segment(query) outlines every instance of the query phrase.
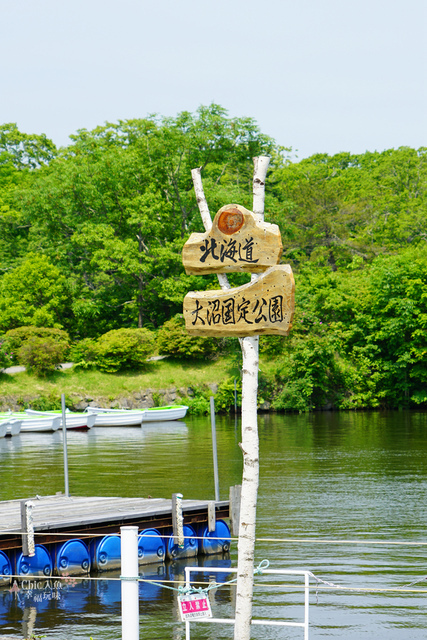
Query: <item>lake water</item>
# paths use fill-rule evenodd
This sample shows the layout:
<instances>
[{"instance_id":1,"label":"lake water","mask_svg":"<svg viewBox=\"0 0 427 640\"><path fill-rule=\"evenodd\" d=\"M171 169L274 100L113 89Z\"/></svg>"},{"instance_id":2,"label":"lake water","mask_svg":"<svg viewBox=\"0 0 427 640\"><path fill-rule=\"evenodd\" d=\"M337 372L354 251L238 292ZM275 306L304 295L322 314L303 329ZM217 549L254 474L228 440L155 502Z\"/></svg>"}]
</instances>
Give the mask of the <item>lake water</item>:
<instances>
[{"instance_id":1,"label":"lake water","mask_svg":"<svg viewBox=\"0 0 427 640\"><path fill-rule=\"evenodd\" d=\"M259 420L260 448L260 481L257 522L256 564L267 558L272 569L307 569L323 580L363 591L348 591L312 586L310 598L310 639L419 640L427 638L427 593L386 591L421 581L411 589L427 589L427 546L423 546L427 521L427 414L418 412L368 413L324 413L305 415L260 415ZM210 420L206 417L140 428L95 428L86 433L68 433L70 495L168 497L181 491L185 498L214 499L214 488ZM0 589L0 634L19 637L32 633L56 640L116 640L121 637L120 584L116 574L104 573L95 580L76 581L37 599L31 594ZM25 434L0 441L0 499L27 498L36 494L47 495L64 490L62 434ZM150 583L140 583L140 639L184 640L186 634L177 614L176 592ZM262 575L255 586L254 617L302 620L303 591L290 587L290 578L266 580ZM240 424L229 418L217 417L217 436L221 499L228 499L228 486L241 483ZM232 617L235 588L230 585L211 592L212 609L215 616ZM143 577L163 580L171 587L183 580L183 563L147 568ZM195 640L233 638L232 627L195 624L190 635ZM303 638L302 629L255 627L253 639ZM236 566L236 542L229 557L210 556L204 560L208 577L209 565Z\"/></svg>"}]
</instances>

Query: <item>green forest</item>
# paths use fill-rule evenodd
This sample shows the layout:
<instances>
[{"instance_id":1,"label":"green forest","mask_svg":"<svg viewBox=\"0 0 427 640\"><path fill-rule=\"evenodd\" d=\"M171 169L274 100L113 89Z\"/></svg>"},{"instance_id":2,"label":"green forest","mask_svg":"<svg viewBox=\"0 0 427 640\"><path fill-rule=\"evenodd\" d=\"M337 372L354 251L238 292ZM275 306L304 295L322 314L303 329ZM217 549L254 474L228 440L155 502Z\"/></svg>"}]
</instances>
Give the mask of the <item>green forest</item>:
<instances>
[{"instance_id":1,"label":"green forest","mask_svg":"<svg viewBox=\"0 0 427 640\"><path fill-rule=\"evenodd\" d=\"M261 337L260 393L274 410L305 411L316 409L421 408L427 405L427 148L413 149L408 147L361 154L318 154L300 161L290 161L290 151L263 133L252 118L231 118L223 107L213 104L169 118L158 116L106 124L91 131L82 129L70 137L70 145L59 149L45 136L21 132L14 123L0 125L0 367L20 362L40 373L48 373L50 364L67 357L83 368L97 367L108 373L143 367L147 357L155 353L190 359L229 358L232 364L238 360L238 340L188 338L182 325L182 302L186 292L219 287L214 276L185 276L180 253L191 232L203 230L191 179L191 169L199 166L212 216L224 204L237 203L252 209L253 156L272 156L266 184L265 219L280 226L283 245L282 262L291 264L296 282L296 311L290 337ZM234 285L246 283L248 275L232 274Z\"/></svg>"}]
</instances>

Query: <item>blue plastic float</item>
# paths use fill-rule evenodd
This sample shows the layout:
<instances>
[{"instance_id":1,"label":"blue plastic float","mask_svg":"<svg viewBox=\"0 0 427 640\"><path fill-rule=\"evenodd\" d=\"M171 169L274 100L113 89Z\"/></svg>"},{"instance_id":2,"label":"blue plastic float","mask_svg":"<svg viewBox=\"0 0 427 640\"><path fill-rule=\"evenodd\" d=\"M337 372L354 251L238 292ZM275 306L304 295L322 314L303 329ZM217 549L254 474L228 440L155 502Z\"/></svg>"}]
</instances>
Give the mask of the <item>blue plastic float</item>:
<instances>
[{"instance_id":1,"label":"blue plastic float","mask_svg":"<svg viewBox=\"0 0 427 640\"><path fill-rule=\"evenodd\" d=\"M215 531L210 532L207 526L201 527L198 532L199 538L198 542L199 544L199 553L205 555L216 554L230 551L231 536L230 529L224 520L217 520L216 522Z\"/></svg>"},{"instance_id":2,"label":"blue plastic float","mask_svg":"<svg viewBox=\"0 0 427 640\"><path fill-rule=\"evenodd\" d=\"M81 539L72 539L66 542L56 545L53 554L55 572L59 575L70 575L89 574L91 565L89 550L87 545Z\"/></svg>"},{"instance_id":3,"label":"blue plastic float","mask_svg":"<svg viewBox=\"0 0 427 640\"><path fill-rule=\"evenodd\" d=\"M120 568L121 566L121 540L119 535L107 535L100 539L93 539L89 545L90 557L93 569L100 571L105 571Z\"/></svg>"},{"instance_id":4,"label":"blue plastic float","mask_svg":"<svg viewBox=\"0 0 427 640\"><path fill-rule=\"evenodd\" d=\"M0 585L10 584L11 580L12 568L11 563L8 557L4 552L0 551Z\"/></svg>"},{"instance_id":5,"label":"blue plastic float","mask_svg":"<svg viewBox=\"0 0 427 640\"><path fill-rule=\"evenodd\" d=\"M163 562L165 558L166 550L164 541L160 533L157 529L144 529L138 538L138 564L149 564Z\"/></svg>"},{"instance_id":6,"label":"blue plastic float","mask_svg":"<svg viewBox=\"0 0 427 640\"><path fill-rule=\"evenodd\" d=\"M193 527L189 525L183 525L184 539L184 545L182 548L174 543L174 536L172 535L168 537L166 547L168 559L176 559L187 558L197 556L198 551L198 547L196 533Z\"/></svg>"},{"instance_id":7,"label":"blue plastic float","mask_svg":"<svg viewBox=\"0 0 427 640\"><path fill-rule=\"evenodd\" d=\"M52 575L53 565L52 559L47 548L42 545L35 545L35 556L26 556L21 553L16 557L16 573L22 576L44 576L48 577Z\"/></svg>"}]
</instances>

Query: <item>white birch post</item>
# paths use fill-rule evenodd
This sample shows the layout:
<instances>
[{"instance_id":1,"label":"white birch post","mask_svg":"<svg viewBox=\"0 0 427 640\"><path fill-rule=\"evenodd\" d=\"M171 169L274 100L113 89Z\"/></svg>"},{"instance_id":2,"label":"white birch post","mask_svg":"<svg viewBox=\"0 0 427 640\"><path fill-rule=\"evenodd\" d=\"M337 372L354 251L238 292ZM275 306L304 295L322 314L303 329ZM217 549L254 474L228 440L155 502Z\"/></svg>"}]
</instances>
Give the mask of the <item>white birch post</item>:
<instances>
[{"instance_id":1,"label":"white birch post","mask_svg":"<svg viewBox=\"0 0 427 640\"><path fill-rule=\"evenodd\" d=\"M257 398L259 361L258 356L259 336L242 338L241 342L243 360L242 371L242 431L243 473L241 498L238 551L237 583L234 640L249 640L251 635L252 604L253 598L256 511L259 479L259 449L257 415ZM265 180L270 158L262 156L254 158L253 197L253 211L262 221L264 218L264 210ZM258 275L252 274L252 281L257 279Z\"/></svg>"},{"instance_id":2,"label":"white birch post","mask_svg":"<svg viewBox=\"0 0 427 640\"><path fill-rule=\"evenodd\" d=\"M256 509L259 478L259 450L257 420L258 352L259 337L240 338L243 359L242 376L242 441L241 446L244 461L241 498L238 550L237 586L234 640L249 640L251 631L252 605L253 594ZM265 179L270 160L268 156L254 157L253 198L253 211L262 221L264 218L264 209ZM212 226L212 222L201 181L200 169L192 169L192 175L197 201L205 229L208 232ZM227 277L222 274L217 274L222 289L230 289ZM257 276L252 274L252 280L256 280Z\"/></svg>"}]
</instances>

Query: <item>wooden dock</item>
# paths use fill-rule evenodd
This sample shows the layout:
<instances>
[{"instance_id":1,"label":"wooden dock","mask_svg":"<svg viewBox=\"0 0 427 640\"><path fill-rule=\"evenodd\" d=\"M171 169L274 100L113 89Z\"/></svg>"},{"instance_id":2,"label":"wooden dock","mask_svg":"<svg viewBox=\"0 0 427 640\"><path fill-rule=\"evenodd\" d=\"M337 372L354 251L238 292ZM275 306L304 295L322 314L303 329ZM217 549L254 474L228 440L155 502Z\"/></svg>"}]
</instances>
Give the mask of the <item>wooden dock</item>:
<instances>
[{"instance_id":1,"label":"wooden dock","mask_svg":"<svg viewBox=\"0 0 427 640\"><path fill-rule=\"evenodd\" d=\"M137 526L142 529L156 528L164 535L172 531L172 499L103 497L69 497L59 494L51 496L28 498L33 503L32 516L36 543L44 545L59 542L63 542L73 537L86 538L119 533L121 526L128 525ZM21 504L23 500L0 501L0 550L20 549L22 545ZM185 524L196 526L208 522L208 512L210 501L192 500L182 500L182 511ZM229 501L215 502L215 519L229 518Z\"/></svg>"}]
</instances>

